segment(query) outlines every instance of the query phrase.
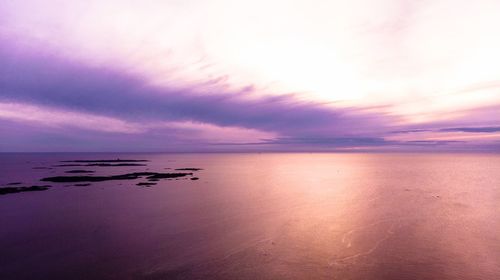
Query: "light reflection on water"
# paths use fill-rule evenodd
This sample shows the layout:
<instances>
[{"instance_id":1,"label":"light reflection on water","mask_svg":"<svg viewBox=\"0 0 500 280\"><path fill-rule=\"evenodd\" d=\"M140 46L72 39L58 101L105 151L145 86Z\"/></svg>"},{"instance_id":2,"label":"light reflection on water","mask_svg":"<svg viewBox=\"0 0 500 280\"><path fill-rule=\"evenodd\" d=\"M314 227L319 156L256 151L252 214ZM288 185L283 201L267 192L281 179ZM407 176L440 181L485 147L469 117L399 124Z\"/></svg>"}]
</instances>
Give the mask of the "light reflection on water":
<instances>
[{"instance_id":1,"label":"light reflection on water","mask_svg":"<svg viewBox=\"0 0 500 280\"><path fill-rule=\"evenodd\" d=\"M34 184L40 177L62 175L61 168L53 170L32 170L33 166L49 166L68 159L124 158L152 160L147 167L127 167L95 168L97 176L146 170L166 172L164 168L201 167L198 181L182 180L161 182L152 188L142 188L129 181L95 183L87 187L56 185L48 191L0 196L0 279L313 279L500 279L500 221L497 217L500 212L500 156L479 154L135 154L79 154L26 154L22 155L1 155L0 184L18 181Z\"/></svg>"}]
</instances>

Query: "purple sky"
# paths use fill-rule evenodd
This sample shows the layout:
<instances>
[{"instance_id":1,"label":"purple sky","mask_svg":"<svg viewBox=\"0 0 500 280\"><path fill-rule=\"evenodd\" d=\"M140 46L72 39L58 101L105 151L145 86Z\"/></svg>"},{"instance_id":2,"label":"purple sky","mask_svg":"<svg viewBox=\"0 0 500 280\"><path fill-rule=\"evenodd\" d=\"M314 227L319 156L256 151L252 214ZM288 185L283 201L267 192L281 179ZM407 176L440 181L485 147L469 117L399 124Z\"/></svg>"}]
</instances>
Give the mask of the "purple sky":
<instances>
[{"instance_id":1,"label":"purple sky","mask_svg":"<svg viewBox=\"0 0 500 280\"><path fill-rule=\"evenodd\" d=\"M500 151L500 39L494 35L500 23L500 4L496 1L394 1L295 1L236 1L222 0L200 1L54 1L21 0L0 2L0 152L21 151L359 151Z\"/></svg>"}]
</instances>

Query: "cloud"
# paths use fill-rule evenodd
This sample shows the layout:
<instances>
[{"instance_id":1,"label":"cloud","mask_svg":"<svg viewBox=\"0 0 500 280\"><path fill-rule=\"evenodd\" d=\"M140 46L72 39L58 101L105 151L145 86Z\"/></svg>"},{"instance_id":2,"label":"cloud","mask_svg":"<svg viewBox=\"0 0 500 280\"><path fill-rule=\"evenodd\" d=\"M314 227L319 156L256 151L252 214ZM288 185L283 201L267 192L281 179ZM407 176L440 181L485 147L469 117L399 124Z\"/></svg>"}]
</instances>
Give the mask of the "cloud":
<instances>
[{"instance_id":1,"label":"cloud","mask_svg":"<svg viewBox=\"0 0 500 280\"><path fill-rule=\"evenodd\" d=\"M0 103L0 119L4 119L21 122L29 122L56 127L75 127L90 130L118 133L140 133L146 131L141 126L128 123L119 119L88 114L64 111L52 108L45 108L38 106L14 103Z\"/></svg>"},{"instance_id":2,"label":"cloud","mask_svg":"<svg viewBox=\"0 0 500 280\"><path fill-rule=\"evenodd\" d=\"M177 86L174 80L169 87L154 86L141 76L128 71L114 69L109 66L104 67L89 66L76 60L60 57L40 49L15 50L5 45L0 49L0 59L3 63L0 67L0 102L7 103L28 104L33 112L36 106L55 108L64 114L55 114L51 116L33 115L28 112L17 112L17 118L23 115L55 122L57 118L72 120L68 114L79 115L92 115L115 120L123 126L127 123L137 123L147 127L149 123L163 122L188 122L209 124L220 127L237 127L273 133L282 137L306 138L311 137L326 137L344 139L354 136L365 137L378 133L395 118L367 111L362 108L336 108L323 104L298 100L292 94L279 96L257 97L250 94L248 87L238 91L231 91L223 87L210 87L210 91L194 86L190 88ZM87 126L97 122L87 121Z\"/></svg>"},{"instance_id":3,"label":"cloud","mask_svg":"<svg viewBox=\"0 0 500 280\"><path fill-rule=\"evenodd\" d=\"M259 142L249 143L238 143L244 145L302 145L317 146L340 147L360 147L383 146L389 143L382 138L370 137L342 137L320 138L304 138L282 137L278 137L273 139L263 139ZM230 144L235 144L233 143L227 143Z\"/></svg>"},{"instance_id":4,"label":"cloud","mask_svg":"<svg viewBox=\"0 0 500 280\"><path fill-rule=\"evenodd\" d=\"M430 122L418 125L406 125L399 117L385 114L379 110L367 107L335 107L331 104L308 101L297 98L295 94L268 95L264 92L253 94L257 87L246 86L239 90L230 89L223 85L224 79L215 79L209 84L195 84L187 86L173 78L161 86L154 84L136 69L127 69L109 64L91 65L76 57L66 57L44 49L42 45L18 44L13 41L7 42L0 47L0 117L4 126L3 132L16 131L0 140L0 150L26 150L35 147L39 150L68 150L175 151L211 150L216 149L243 150L264 147L280 150L306 149L336 149L365 147L377 149L395 147L411 149L415 147L440 147L466 144L461 141L447 140L411 139L415 134L453 132L487 133L498 132L496 106L486 110L478 109L465 112L461 119L445 122ZM391 139L390 135L399 135L409 136L404 139ZM469 126L467 118L477 123ZM16 126L27 130L22 132ZM21 127L11 122L21 123Z\"/></svg>"},{"instance_id":5,"label":"cloud","mask_svg":"<svg viewBox=\"0 0 500 280\"><path fill-rule=\"evenodd\" d=\"M403 133L411 133L428 132L433 130L427 129L407 129L405 130L401 130L391 131L390 133L398 134Z\"/></svg>"},{"instance_id":6,"label":"cloud","mask_svg":"<svg viewBox=\"0 0 500 280\"><path fill-rule=\"evenodd\" d=\"M457 132L480 133L493 133L500 132L500 126L480 126L476 127L454 127L430 129L412 129L402 130L390 131L390 133L397 134L409 134L413 133L434 132Z\"/></svg>"},{"instance_id":7,"label":"cloud","mask_svg":"<svg viewBox=\"0 0 500 280\"><path fill-rule=\"evenodd\" d=\"M296 150L323 151L331 150L348 151L412 151L424 149L435 148L446 150L461 150L467 143L466 141L448 140L389 140L379 137L348 137L326 138L304 138L278 137L273 139L262 139L258 142L230 143L219 143L215 145L238 146L242 146L265 147L261 149L270 149L278 147L278 149L285 150L292 148Z\"/></svg>"},{"instance_id":8,"label":"cloud","mask_svg":"<svg viewBox=\"0 0 500 280\"><path fill-rule=\"evenodd\" d=\"M492 127L463 127L445 128L441 129L438 131L445 132L461 132L480 133L493 133L500 132L500 126L494 126Z\"/></svg>"},{"instance_id":9,"label":"cloud","mask_svg":"<svg viewBox=\"0 0 500 280\"><path fill-rule=\"evenodd\" d=\"M410 141L405 141L400 143L403 145L423 145L428 146L443 145L461 143L465 143L465 141L449 140L412 140Z\"/></svg>"}]
</instances>

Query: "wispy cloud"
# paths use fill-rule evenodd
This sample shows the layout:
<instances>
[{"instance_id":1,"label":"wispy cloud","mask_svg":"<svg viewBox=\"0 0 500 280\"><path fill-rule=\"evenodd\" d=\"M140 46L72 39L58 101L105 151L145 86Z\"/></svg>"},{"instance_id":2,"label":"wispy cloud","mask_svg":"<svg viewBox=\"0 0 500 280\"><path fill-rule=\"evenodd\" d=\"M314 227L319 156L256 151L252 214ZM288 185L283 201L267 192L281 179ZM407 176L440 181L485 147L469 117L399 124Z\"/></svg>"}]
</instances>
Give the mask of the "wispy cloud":
<instances>
[{"instance_id":1,"label":"wispy cloud","mask_svg":"<svg viewBox=\"0 0 500 280\"><path fill-rule=\"evenodd\" d=\"M196 88L153 86L139 76L109 68L97 68L38 51L19 57L12 55L6 47L0 51L0 58L5 62L0 68L1 84L0 101L27 105L21 110L7 110L9 105L4 105L5 115L13 118L29 120L36 119L41 122L79 124L71 120L78 118L83 121L78 125L87 127L114 121L114 125L105 125L103 129L113 130L113 127L125 127L127 131L141 130L140 125L147 127L152 123L165 121L172 122L194 122L210 124L222 127L238 127L274 133L278 135L298 137L326 136L343 138L352 135L369 135L378 133L380 129L389 124L392 117L367 111L362 108L335 108L319 103L298 100L292 95L261 97L252 97L244 88L241 92L228 91L221 88L212 92L199 92ZM35 106L56 108L59 112L44 113ZM94 119L82 117L90 114L96 115Z\"/></svg>"},{"instance_id":2,"label":"wispy cloud","mask_svg":"<svg viewBox=\"0 0 500 280\"><path fill-rule=\"evenodd\" d=\"M463 127L445 128L441 129L438 131L447 132L462 132L481 133L491 133L500 132L500 126L496 126L494 127Z\"/></svg>"},{"instance_id":3,"label":"wispy cloud","mask_svg":"<svg viewBox=\"0 0 500 280\"><path fill-rule=\"evenodd\" d=\"M115 133L123 133L127 134L132 133L140 133L145 131L141 126L126 122L119 119L109 117L97 116L96 115L65 111L56 109L24 104L14 103L0 103L0 119L22 122L28 122L55 127L74 127L94 131L99 131Z\"/></svg>"}]
</instances>

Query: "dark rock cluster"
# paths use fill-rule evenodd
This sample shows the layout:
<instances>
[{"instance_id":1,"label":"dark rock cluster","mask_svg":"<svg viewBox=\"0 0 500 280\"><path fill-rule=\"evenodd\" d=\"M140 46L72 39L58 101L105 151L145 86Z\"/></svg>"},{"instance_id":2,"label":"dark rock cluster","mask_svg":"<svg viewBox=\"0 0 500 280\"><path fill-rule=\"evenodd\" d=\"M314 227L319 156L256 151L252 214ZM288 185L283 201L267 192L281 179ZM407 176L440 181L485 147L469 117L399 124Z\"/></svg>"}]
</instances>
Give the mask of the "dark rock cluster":
<instances>
[{"instance_id":1,"label":"dark rock cluster","mask_svg":"<svg viewBox=\"0 0 500 280\"><path fill-rule=\"evenodd\" d=\"M47 190L52 186L46 185L42 185L44 186L40 186L20 187L0 187L0 195L10 194L15 193L25 192L36 191L40 191Z\"/></svg>"},{"instance_id":2,"label":"dark rock cluster","mask_svg":"<svg viewBox=\"0 0 500 280\"><path fill-rule=\"evenodd\" d=\"M43 178L39 181L57 183L76 183L71 186L89 186L93 182L97 182L119 180L129 180L144 179L148 181L135 184L139 186L149 187L155 185L161 180L168 180L184 178L192 180L199 180L199 178L193 176L193 172L173 172L169 173L151 172L136 172L117 175L103 176L93 176L85 174L96 173L92 170L78 169L63 171L69 174L81 174L83 175L65 176L56 176ZM71 160L61 161L62 164L56 165L54 167L78 167L85 166L102 167L125 166L147 166L148 160L126 159L100 159L98 160ZM0 195L23 192L34 191L41 191L49 189L51 186L47 185L26 187L24 186L16 186L23 184L20 182L9 183L4 187L0 187ZM175 171L198 171L203 170L200 168L187 167L183 168L176 168ZM53 169L53 167L32 167L35 169Z\"/></svg>"}]
</instances>

